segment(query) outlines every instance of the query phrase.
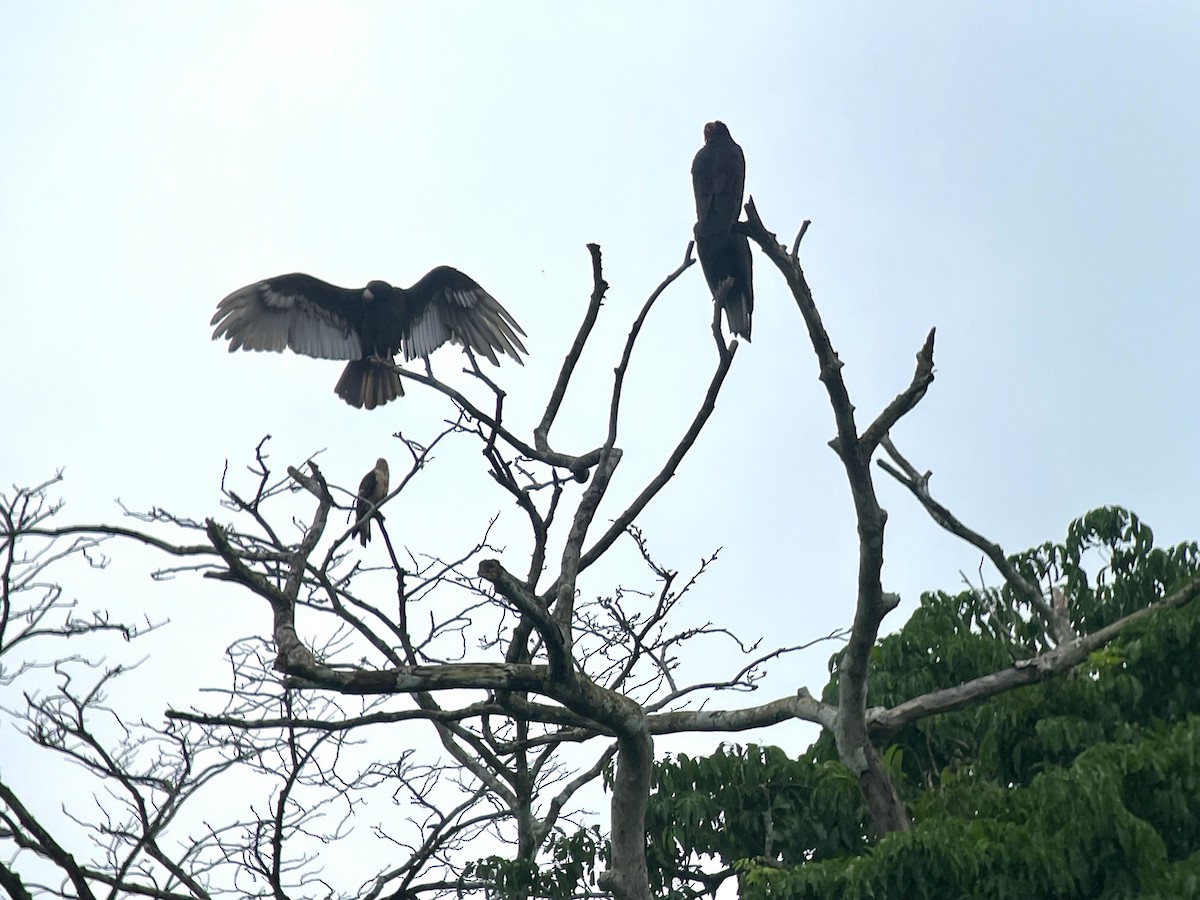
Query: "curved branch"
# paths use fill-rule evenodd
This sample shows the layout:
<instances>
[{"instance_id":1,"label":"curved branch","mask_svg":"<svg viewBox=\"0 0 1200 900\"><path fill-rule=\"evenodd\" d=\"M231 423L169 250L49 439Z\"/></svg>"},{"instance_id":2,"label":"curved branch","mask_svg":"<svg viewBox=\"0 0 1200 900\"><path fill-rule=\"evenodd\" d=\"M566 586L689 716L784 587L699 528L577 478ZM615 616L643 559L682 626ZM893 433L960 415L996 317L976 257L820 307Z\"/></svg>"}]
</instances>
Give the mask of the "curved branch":
<instances>
[{"instance_id":1,"label":"curved branch","mask_svg":"<svg viewBox=\"0 0 1200 900\"><path fill-rule=\"evenodd\" d=\"M894 398L864 432L860 440L860 451L865 458L870 458L881 441L886 438L891 428L906 414L913 409L925 394L934 379L933 362L934 343L936 327L929 332L925 342L916 355L917 364L912 381L906 389Z\"/></svg>"},{"instance_id":2,"label":"curved branch","mask_svg":"<svg viewBox=\"0 0 1200 900\"><path fill-rule=\"evenodd\" d=\"M906 830L912 826L906 811L870 741L866 725L866 683L869 658L884 617L899 604L899 597L883 592L881 577L886 516L876 497L869 461L875 441L884 435L878 430L896 420L918 401L932 375L932 333L927 342L927 366L918 365L918 376L908 390L895 400L876 422L876 431L861 439L858 435L853 406L841 372L843 366L822 322L798 259L790 254L764 226L751 198L745 206L748 220L743 228L785 277L808 331L819 365L819 378L826 389L838 432L830 444L842 461L854 504L859 544L856 608L850 637L837 668L839 701L834 733L840 759L858 779L860 790L879 831Z\"/></svg>"},{"instance_id":3,"label":"curved branch","mask_svg":"<svg viewBox=\"0 0 1200 900\"><path fill-rule=\"evenodd\" d=\"M587 248L591 256L593 275L593 289L585 315L575 339L565 358L541 421L534 429L534 442L539 451L548 454L553 453L548 444L548 434L559 411L575 368L598 317L599 311L609 286L602 276L601 248L598 244L588 243Z\"/></svg>"},{"instance_id":4,"label":"curved branch","mask_svg":"<svg viewBox=\"0 0 1200 900\"><path fill-rule=\"evenodd\" d=\"M1009 668L977 678L963 684L917 697L888 709L874 708L868 712L867 721L873 732L887 733L929 716L956 710L996 695L1061 674L1084 661L1088 655L1116 639L1126 627L1158 612L1181 607L1200 597L1200 576L1196 576L1162 599L1089 634L1078 637L1047 652L1015 663Z\"/></svg>"},{"instance_id":5,"label":"curved branch","mask_svg":"<svg viewBox=\"0 0 1200 900\"><path fill-rule=\"evenodd\" d=\"M572 471L589 469L598 462L602 450L599 448L578 456L569 455L550 450L544 451L539 450L518 438L471 402L462 393L430 376L421 374L398 366L395 371L402 376L426 385L450 398L470 416L493 430L513 448L523 455L550 465L562 467Z\"/></svg>"},{"instance_id":6,"label":"curved branch","mask_svg":"<svg viewBox=\"0 0 1200 900\"><path fill-rule=\"evenodd\" d=\"M714 410L717 398L737 351L736 341L721 358L711 380L702 405L685 433L660 471L621 515L616 518L605 532L581 557L579 570L583 571L599 559L673 476L679 464L690 449Z\"/></svg>"},{"instance_id":7,"label":"curved branch","mask_svg":"<svg viewBox=\"0 0 1200 900\"><path fill-rule=\"evenodd\" d=\"M1020 574L1010 562L1001 547L964 524L945 507L933 498L929 490L930 470L921 475L896 448L890 437L884 436L882 443L884 450L899 465L899 470L888 464L886 460L878 460L876 464L910 491L918 500L936 524L983 552L1018 596L1026 602L1051 629L1060 644L1068 642L1075 637L1066 613L1059 613L1046 601L1038 587Z\"/></svg>"},{"instance_id":8,"label":"curved branch","mask_svg":"<svg viewBox=\"0 0 1200 900\"><path fill-rule=\"evenodd\" d=\"M652 308L662 293L696 261L692 258L693 243L689 241L682 264L664 279L648 298L635 320L628 334L621 359L615 371L614 384L611 397L608 435L605 446L610 448L615 446L619 408L625 374L628 368L634 346L642 327Z\"/></svg>"}]
</instances>

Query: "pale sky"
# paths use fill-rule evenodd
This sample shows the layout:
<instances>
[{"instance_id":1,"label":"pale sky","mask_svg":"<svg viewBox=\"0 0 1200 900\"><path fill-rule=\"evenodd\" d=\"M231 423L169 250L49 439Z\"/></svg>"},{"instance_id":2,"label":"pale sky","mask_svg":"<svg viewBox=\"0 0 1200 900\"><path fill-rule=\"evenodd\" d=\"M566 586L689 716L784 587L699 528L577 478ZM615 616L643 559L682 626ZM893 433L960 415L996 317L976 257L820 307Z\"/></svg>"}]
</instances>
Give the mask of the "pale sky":
<instances>
[{"instance_id":1,"label":"pale sky","mask_svg":"<svg viewBox=\"0 0 1200 900\"><path fill-rule=\"evenodd\" d=\"M209 318L222 296L257 279L298 270L353 288L377 277L407 286L438 263L460 267L496 296L528 331L529 364L498 369L512 426L529 434L592 290L586 242L601 243L610 289L578 387L551 442L579 453L602 441L605 398L626 330L646 296L681 260L695 215L688 172L706 120L723 119L746 153L748 186L767 225L786 242L811 218L801 256L864 426L908 381L926 330L937 326L937 381L892 435L948 507L1011 552L1063 536L1070 519L1105 503L1132 507L1165 543L1200 537L1197 398L1200 273L1200 8L1192 3L769 3L540 4L0 3L0 290L5 310L0 367L7 414L0 447L0 483L30 485L66 468L64 523L119 519L114 499L198 518L216 514L221 472L247 463L263 434L279 472L316 451L327 476L351 487L377 456L401 453L391 434L431 435L449 407L423 390L371 413L349 408L331 393L341 365L287 354L233 354L210 340ZM849 492L828 441L834 424L802 321L780 276L756 249L754 343L742 345L712 421L674 479L640 521L662 563L685 572L719 546L724 549L685 615L775 643L800 643L851 621L856 547ZM623 462L600 518L613 517L659 465L700 402L713 365L709 296L697 265L666 293L648 322L623 406ZM269 628L267 609L209 581L149 582L152 557L114 546L115 570L69 583L82 605L173 620L142 652L170 654L172 674L147 716L221 679L221 652L233 637ZM504 560L522 571L523 522L465 443L389 515L392 534L415 551L450 555L499 512L511 533ZM908 495L880 472L877 485L889 518L884 586L904 599L884 629L896 629L926 589L958 589L981 556L936 529ZM775 666L761 691L715 701L754 704L825 683L829 644ZM649 584L626 547L580 580L584 596L608 595L620 580ZM795 726L739 736L801 749L810 733ZM453 374L457 350L435 354L435 372Z\"/></svg>"}]
</instances>

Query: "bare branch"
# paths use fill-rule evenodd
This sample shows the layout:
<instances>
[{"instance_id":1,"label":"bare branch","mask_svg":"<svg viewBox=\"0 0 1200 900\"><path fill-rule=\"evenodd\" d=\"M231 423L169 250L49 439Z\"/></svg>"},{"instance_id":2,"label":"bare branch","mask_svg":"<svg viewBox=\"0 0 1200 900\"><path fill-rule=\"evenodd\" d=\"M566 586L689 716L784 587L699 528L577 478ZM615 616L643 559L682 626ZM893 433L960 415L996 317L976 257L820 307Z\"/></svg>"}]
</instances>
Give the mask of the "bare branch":
<instances>
[{"instance_id":1,"label":"bare branch","mask_svg":"<svg viewBox=\"0 0 1200 900\"><path fill-rule=\"evenodd\" d=\"M673 476L680 462L691 448L716 406L716 400L737 350L737 345L731 347L726 355L722 356L711 380L702 405L689 427L676 446L661 470L621 515L617 517L606 531L581 557L579 570L583 571L599 559Z\"/></svg>"},{"instance_id":2,"label":"bare branch","mask_svg":"<svg viewBox=\"0 0 1200 900\"><path fill-rule=\"evenodd\" d=\"M586 247L591 255L593 275L593 289L585 315L574 341L566 356L540 423L534 428L534 443L538 450L546 454L551 453L548 441L548 435L564 399L571 378L596 321L608 286L602 275L602 262L600 245L590 242Z\"/></svg>"},{"instance_id":3,"label":"bare branch","mask_svg":"<svg viewBox=\"0 0 1200 900\"><path fill-rule=\"evenodd\" d=\"M468 415L492 429L511 447L531 459L536 459L549 465L560 466L573 472L590 469L598 461L601 450L598 448L578 456L574 456L553 451L540 451L518 438L473 404L460 392L430 376L421 374L399 367L395 370L402 376L426 385L450 398Z\"/></svg>"},{"instance_id":4,"label":"bare branch","mask_svg":"<svg viewBox=\"0 0 1200 900\"><path fill-rule=\"evenodd\" d=\"M1163 611L1180 608L1200 596L1200 575L1189 580L1165 597L1089 634L1079 636L1047 652L1015 663L1010 667L953 687L920 696L888 709L874 708L868 712L868 723L874 732L887 733L926 717L959 709L996 695L1061 674L1084 662L1088 655L1113 641L1131 624Z\"/></svg>"},{"instance_id":5,"label":"bare branch","mask_svg":"<svg viewBox=\"0 0 1200 900\"><path fill-rule=\"evenodd\" d=\"M612 448L615 444L617 432L618 414L625 374L629 364L634 346L644 323L655 303L664 291L688 269L696 261L691 257L693 242L689 242L684 259L680 266L665 278L652 293L646 301L628 333L622 357L615 371L614 384L611 396L608 434L605 447Z\"/></svg>"},{"instance_id":6,"label":"bare branch","mask_svg":"<svg viewBox=\"0 0 1200 900\"><path fill-rule=\"evenodd\" d=\"M866 681L870 652L875 643L883 617L898 605L899 598L883 591L881 580L886 512L879 506L868 462L875 447L859 437L852 403L841 372L842 364L825 329L800 264L763 225L752 198L744 205L748 220L744 228L784 276L804 320L819 364L819 379L825 386L838 431L831 445L843 463L853 500L859 539L859 558L856 609L849 641L838 665L839 704L834 733L841 759L856 776L872 817L882 831L906 830L911 826L908 815L870 742L866 726ZM928 342L929 372L923 377L921 364L912 386L886 409L877 424L885 425L893 415L897 418L919 399L932 375L932 333Z\"/></svg>"},{"instance_id":7,"label":"bare branch","mask_svg":"<svg viewBox=\"0 0 1200 900\"><path fill-rule=\"evenodd\" d=\"M864 432L860 441L861 453L869 459L881 440L886 438L891 428L907 413L912 410L924 395L934 378L933 365L933 354L936 329L931 329L922 348L917 354L917 365L911 384L888 405Z\"/></svg>"},{"instance_id":8,"label":"bare branch","mask_svg":"<svg viewBox=\"0 0 1200 900\"><path fill-rule=\"evenodd\" d=\"M766 704L734 710L713 710L679 711L653 714L648 717L648 723L653 734L687 732L735 732L769 726L796 719L812 722L833 730L837 713L836 707L817 701L806 688L799 688L795 696L781 698Z\"/></svg>"},{"instance_id":9,"label":"bare branch","mask_svg":"<svg viewBox=\"0 0 1200 900\"><path fill-rule=\"evenodd\" d=\"M964 524L945 507L932 498L928 487L932 472L919 473L898 450L890 438L885 435L882 440L884 450L898 466L899 470L888 464L886 460L878 460L877 464L912 493L938 525L983 552L1018 596L1031 606L1051 629L1059 643L1066 643L1075 637L1067 615L1057 613L1045 599L1037 586L1026 579L1009 561L1001 547Z\"/></svg>"}]
</instances>

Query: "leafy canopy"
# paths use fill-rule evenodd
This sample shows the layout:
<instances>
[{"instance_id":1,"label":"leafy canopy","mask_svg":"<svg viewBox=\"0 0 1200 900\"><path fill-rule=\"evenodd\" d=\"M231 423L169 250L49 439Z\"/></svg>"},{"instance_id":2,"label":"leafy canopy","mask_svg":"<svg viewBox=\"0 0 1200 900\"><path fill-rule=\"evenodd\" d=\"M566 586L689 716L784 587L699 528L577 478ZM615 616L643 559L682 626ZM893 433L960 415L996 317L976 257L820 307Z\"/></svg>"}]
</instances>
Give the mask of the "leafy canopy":
<instances>
[{"instance_id":1,"label":"leafy canopy","mask_svg":"<svg viewBox=\"0 0 1200 900\"><path fill-rule=\"evenodd\" d=\"M914 829L875 840L855 782L839 761L829 733L796 760L775 747L723 747L708 758L680 756L660 762L648 820L648 840L659 893L674 898L697 897L713 884L697 874L696 862L705 858L737 871L745 898L1071 898L1200 896L1200 668L1194 660L1200 641L1200 604L1133 622L1116 640L1065 676L1002 694L966 708L917 721L876 743L914 818ZM876 644L869 677L870 704L889 706L1005 668L1053 647L1052 636L1013 593L1006 589L926 594L905 627ZM1024 576L1054 589L1076 633L1092 632L1154 602L1200 570L1200 553L1195 543L1156 549L1151 531L1134 514L1116 507L1096 510L1071 524L1063 544L1045 544L1012 558ZM836 656L826 697L836 693Z\"/></svg>"}]
</instances>

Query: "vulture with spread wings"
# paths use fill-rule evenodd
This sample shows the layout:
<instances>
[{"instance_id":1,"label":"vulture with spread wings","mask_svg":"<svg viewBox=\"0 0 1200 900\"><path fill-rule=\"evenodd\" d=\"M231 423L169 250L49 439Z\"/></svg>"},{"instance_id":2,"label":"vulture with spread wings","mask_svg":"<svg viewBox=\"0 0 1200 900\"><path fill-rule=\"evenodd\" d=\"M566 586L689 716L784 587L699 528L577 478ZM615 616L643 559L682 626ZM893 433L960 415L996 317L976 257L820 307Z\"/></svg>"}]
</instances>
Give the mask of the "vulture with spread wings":
<instances>
[{"instance_id":1,"label":"vulture with spread wings","mask_svg":"<svg viewBox=\"0 0 1200 900\"><path fill-rule=\"evenodd\" d=\"M752 259L748 239L732 229L740 215L745 179L745 163L743 151L733 139L726 125L718 120L704 125L705 144L695 155L691 169L697 216L694 232L697 255L714 299L724 309L729 328L733 333L750 339L753 304Z\"/></svg>"},{"instance_id":2,"label":"vulture with spread wings","mask_svg":"<svg viewBox=\"0 0 1200 900\"><path fill-rule=\"evenodd\" d=\"M434 269L407 290L376 279L362 289L341 288L305 274L289 274L263 280L235 291L220 302L210 324L215 326L213 339L228 338L230 351L243 350L282 352L286 347L299 354L325 359L349 360L334 391L353 407L371 409L404 395L403 388L392 357L402 349L406 360L427 356L450 339L497 365L499 353L524 364L520 354L527 352L520 338L526 334L499 302L470 277L448 265Z\"/></svg>"}]
</instances>

